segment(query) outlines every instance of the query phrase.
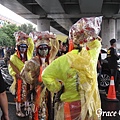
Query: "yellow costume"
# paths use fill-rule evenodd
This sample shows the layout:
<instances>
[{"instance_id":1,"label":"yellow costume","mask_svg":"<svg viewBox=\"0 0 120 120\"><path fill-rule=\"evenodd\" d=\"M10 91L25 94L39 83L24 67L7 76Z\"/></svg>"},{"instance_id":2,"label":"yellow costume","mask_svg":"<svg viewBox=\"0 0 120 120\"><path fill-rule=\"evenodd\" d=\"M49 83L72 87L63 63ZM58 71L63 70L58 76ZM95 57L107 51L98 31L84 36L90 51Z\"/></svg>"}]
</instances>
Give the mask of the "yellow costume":
<instances>
[{"instance_id":1,"label":"yellow costume","mask_svg":"<svg viewBox=\"0 0 120 120\"><path fill-rule=\"evenodd\" d=\"M61 84L55 79L58 79L62 81L64 85L65 89L65 90L61 96L60 98L62 102L71 102L79 100L81 100L81 104L82 108L81 112L82 120L84 120L86 116L86 115L88 111L91 118L91 116L94 118L92 115L94 115L95 117L96 118L96 111L97 109L101 108L100 98L99 95L97 81L97 75L96 70L97 60L101 46L101 43L97 40L96 40L88 44L92 47L90 48L92 49L88 50L82 49L81 53L80 51L79 53L78 50L74 50L59 58L52 62L44 71L42 76L43 80L44 83L49 90L54 93L59 91L61 87ZM98 120L96 119L92 119L93 120ZM93 48L92 45L94 46Z\"/></svg>"},{"instance_id":2,"label":"yellow costume","mask_svg":"<svg viewBox=\"0 0 120 120\"><path fill-rule=\"evenodd\" d=\"M11 86L10 87L10 92L15 95L16 95L15 101L16 103L16 115L20 117L24 117L25 116L22 111L21 109L21 105L24 103L25 104L25 108L26 114L27 116L29 111L28 109L29 103L26 96L28 91L28 87L30 87L24 82L23 81L20 76L20 73L23 67L24 67L25 61L29 60L31 59L33 55L34 45L33 41L28 35L21 31L14 33L14 35L16 39L16 52L14 54L10 56L10 59L8 69L10 74L13 78L13 82Z\"/></svg>"},{"instance_id":3,"label":"yellow costume","mask_svg":"<svg viewBox=\"0 0 120 120\"><path fill-rule=\"evenodd\" d=\"M11 55L10 60L18 69L20 72L24 66L24 64L19 58L17 54L17 52L14 53L16 54ZM14 81L13 82L10 88L11 93L14 94L15 94L16 79L15 75L16 73L10 65L9 64L8 69L10 74L13 78ZM27 41L29 46L27 52L27 57L29 61L31 59L33 55L34 45L33 40L30 38L28 38Z\"/></svg>"},{"instance_id":4,"label":"yellow costume","mask_svg":"<svg viewBox=\"0 0 120 120\"><path fill-rule=\"evenodd\" d=\"M55 114L55 120L99 120L98 115L97 117L96 111L101 108L101 103L98 88L97 77L97 73L96 69L98 57L101 47L101 45L100 38L97 36L100 30L100 24L101 18L97 17L99 18L83 18L79 20L76 24L72 26L69 33L71 38L74 45L68 46L75 49L60 57L55 60L44 70L42 74L42 78L43 82L50 92L56 93L60 90L63 85L64 87L63 92L60 96L61 101L58 106L57 111ZM85 43L87 48L87 49L84 47L80 47L80 43Z\"/></svg>"}]
</instances>

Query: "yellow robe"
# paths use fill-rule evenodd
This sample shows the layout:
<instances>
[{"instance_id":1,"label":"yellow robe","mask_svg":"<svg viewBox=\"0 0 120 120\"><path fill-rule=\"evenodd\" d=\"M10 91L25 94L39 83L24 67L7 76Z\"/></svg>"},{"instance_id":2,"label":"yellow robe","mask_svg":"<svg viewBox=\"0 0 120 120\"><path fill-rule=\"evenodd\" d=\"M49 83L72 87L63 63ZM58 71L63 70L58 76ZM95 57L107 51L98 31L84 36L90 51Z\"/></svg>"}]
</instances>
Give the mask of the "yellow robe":
<instances>
[{"instance_id":1,"label":"yellow robe","mask_svg":"<svg viewBox=\"0 0 120 120\"><path fill-rule=\"evenodd\" d=\"M79 100L81 100L81 120L85 120L86 117L89 113L89 117L90 117L94 118L91 120L98 120L96 113L96 110L100 108L101 108L100 96L99 95L97 80L97 73L96 69L98 57L101 48L101 44L100 41L96 40L95 40L88 43L87 46L90 50L87 50L83 48L81 52L78 52L78 50L74 50L60 57L55 60L44 70L42 74L42 78L43 82L50 91L55 93L59 91L61 87L61 85L59 81L61 80L63 84L65 89L60 98L62 102L71 102Z\"/></svg>"},{"instance_id":2,"label":"yellow robe","mask_svg":"<svg viewBox=\"0 0 120 120\"><path fill-rule=\"evenodd\" d=\"M24 66L24 64L18 57L16 51L12 56L11 54L10 60L18 69L20 72ZM13 82L11 86L10 85L10 90L12 94L15 94L15 92L16 80L15 75L16 73L10 65L10 63L8 67L9 73L12 77L13 78ZM33 55L34 45L33 40L30 38L26 39L28 40L28 43L29 47L28 45L27 55L27 59L30 60L31 59Z\"/></svg>"}]
</instances>

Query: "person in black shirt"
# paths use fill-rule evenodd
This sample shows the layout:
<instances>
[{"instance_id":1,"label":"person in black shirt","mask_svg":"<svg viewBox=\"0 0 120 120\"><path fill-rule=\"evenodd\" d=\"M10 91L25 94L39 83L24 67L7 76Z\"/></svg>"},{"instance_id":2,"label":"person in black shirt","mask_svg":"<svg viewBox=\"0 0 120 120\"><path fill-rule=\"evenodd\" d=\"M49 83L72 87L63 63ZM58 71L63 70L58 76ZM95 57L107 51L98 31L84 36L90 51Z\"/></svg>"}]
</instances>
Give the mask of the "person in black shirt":
<instances>
[{"instance_id":1,"label":"person in black shirt","mask_svg":"<svg viewBox=\"0 0 120 120\"><path fill-rule=\"evenodd\" d=\"M118 69L118 65L117 60L119 60L119 56L117 55L116 48L116 39L111 39L110 42L111 47L108 49L107 54L108 65L110 70L111 70L111 76L114 76L115 86L116 91L118 91L118 87L119 83L118 85L119 81L117 79L117 74L118 70L116 69Z\"/></svg>"},{"instance_id":2,"label":"person in black shirt","mask_svg":"<svg viewBox=\"0 0 120 120\"><path fill-rule=\"evenodd\" d=\"M101 69L102 71L101 66L101 53L100 51L97 64L97 68L98 78L98 88L100 88L100 84L101 74Z\"/></svg>"},{"instance_id":3,"label":"person in black shirt","mask_svg":"<svg viewBox=\"0 0 120 120\"><path fill-rule=\"evenodd\" d=\"M0 107L2 111L2 113L1 120L9 120L8 111L8 103L7 96L5 91L6 89L5 84L1 73L1 69L0 71Z\"/></svg>"}]
</instances>

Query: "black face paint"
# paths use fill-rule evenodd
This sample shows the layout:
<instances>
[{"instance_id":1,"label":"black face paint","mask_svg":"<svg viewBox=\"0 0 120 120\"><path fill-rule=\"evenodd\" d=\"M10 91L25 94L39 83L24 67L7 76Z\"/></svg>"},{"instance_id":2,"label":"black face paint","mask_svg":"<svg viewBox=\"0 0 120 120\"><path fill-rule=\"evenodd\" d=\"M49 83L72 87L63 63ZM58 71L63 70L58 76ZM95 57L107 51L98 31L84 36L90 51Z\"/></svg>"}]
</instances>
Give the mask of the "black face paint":
<instances>
[{"instance_id":1,"label":"black face paint","mask_svg":"<svg viewBox=\"0 0 120 120\"><path fill-rule=\"evenodd\" d=\"M46 57L49 53L49 46L45 44L40 45L37 49L38 49L38 54L42 57Z\"/></svg>"}]
</instances>

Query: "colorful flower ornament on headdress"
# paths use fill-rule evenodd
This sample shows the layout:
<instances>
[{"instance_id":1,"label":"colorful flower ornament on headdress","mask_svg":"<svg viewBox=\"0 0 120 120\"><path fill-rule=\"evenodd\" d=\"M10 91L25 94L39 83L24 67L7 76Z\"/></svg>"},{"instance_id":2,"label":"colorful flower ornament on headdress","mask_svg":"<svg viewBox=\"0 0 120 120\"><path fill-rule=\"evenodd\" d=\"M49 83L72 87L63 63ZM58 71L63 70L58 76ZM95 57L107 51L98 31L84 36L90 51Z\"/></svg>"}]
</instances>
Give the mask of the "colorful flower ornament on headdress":
<instances>
[{"instance_id":1,"label":"colorful flower ornament on headdress","mask_svg":"<svg viewBox=\"0 0 120 120\"><path fill-rule=\"evenodd\" d=\"M92 37L92 39L97 37L100 31L102 20L102 16L98 17L94 17L86 18L82 18L74 24L71 28L69 32L69 38L74 41L72 42L75 44L83 44L90 41L91 39Z\"/></svg>"},{"instance_id":2,"label":"colorful flower ornament on headdress","mask_svg":"<svg viewBox=\"0 0 120 120\"><path fill-rule=\"evenodd\" d=\"M27 34L21 31L17 31L19 32L15 32L14 34L16 41L16 45L24 44L28 45L28 41L27 40L29 37Z\"/></svg>"},{"instance_id":3,"label":"colorful flower ornament on headdress","mask_svg":"<svg viewBox=\"0 0 120 120\"><path fill-rule=\"evenodd\" d=\"M28 35L33 39L36 49L39 45L46 44L50 47L51 47L50 54L50 60L53 60L55 57L57 53L59 48L59 44L57 38L56 40L56 35L51 32L47 31L44 31L40 32L33 32Z\"/></svg>"},{"instance_id":4,"label":"colorful flower ornament on headdress","mask_svg":"<svg viewBox=\"0 0 120 120\"><path fill-rule=\"evenodd\" d=\"M36 32L30 33L29 37L30 35L32 37L36 47L37 47L42 44L48 44L46 45L51 46L51 42L55 40L56 42L56 35L51 32L47 31L42 31L44 32Z\"/></svg>"}]
</instances>

